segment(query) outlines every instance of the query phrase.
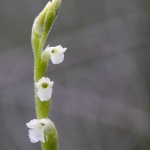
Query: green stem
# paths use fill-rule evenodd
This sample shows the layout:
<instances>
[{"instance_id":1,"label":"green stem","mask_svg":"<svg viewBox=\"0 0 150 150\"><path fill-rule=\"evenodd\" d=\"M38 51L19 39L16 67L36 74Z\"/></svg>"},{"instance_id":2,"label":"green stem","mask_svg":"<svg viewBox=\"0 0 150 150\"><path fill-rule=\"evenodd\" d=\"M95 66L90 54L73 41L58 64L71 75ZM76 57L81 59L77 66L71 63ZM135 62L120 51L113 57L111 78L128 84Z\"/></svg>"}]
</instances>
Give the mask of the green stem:
<instances>
[{"instance_id":1,"label":"green stem","mask_svg":"<svg viewBox=\"0 0 150 150\"><path fill-rule=\"evenodd\" d=\"M36 114L38 119L47 118L49 114L50 110L50 108L51 100L45 101L41 101L37 95L37 90L35 86L35 98L36 110ZM47 67L47 63L43 62L41 62L41 59L38 59L40 58L35 56L34 69L34 83L36 82L44 76L45 76L46 71Z\"/></svg>"}]
</instances>

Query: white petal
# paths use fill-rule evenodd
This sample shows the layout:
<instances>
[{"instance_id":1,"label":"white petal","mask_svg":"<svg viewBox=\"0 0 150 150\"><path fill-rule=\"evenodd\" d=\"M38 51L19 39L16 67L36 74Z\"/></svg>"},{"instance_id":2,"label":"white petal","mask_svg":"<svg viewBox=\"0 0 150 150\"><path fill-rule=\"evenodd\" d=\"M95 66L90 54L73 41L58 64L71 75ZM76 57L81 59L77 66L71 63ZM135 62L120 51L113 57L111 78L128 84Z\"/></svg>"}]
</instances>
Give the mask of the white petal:
<instances>
[{"instance_id":1,"label":"white petal","mask_svg":"<svg viewBox=\"0 0 150 150\"><path fill-rule=\"evenodd\" d=\"M44 142L44 127L40 129L29 129L29 137L31 142L34 143L35 143L39 141Z\"/></svg>"},{"instance_id":2,"label":"white petal","mask_svg":"<svg viewBox=\"0 0 150 150\"><path fill-rule=\"evenodd\" d=\"M61 63L64 59L64 54L51 54L51 59L53 64L57 64Z\"/></svg>"},{"instance_id":3,"label":"white petal","mask_svg":"<svg viewBox=\"0 0 150 150\"><path fill-rule=\"evenodd\" d=\"M34 119L32 120L26 124L28 128L33 128L40 122L36 119Z\"/></svg>"}]
</instances>

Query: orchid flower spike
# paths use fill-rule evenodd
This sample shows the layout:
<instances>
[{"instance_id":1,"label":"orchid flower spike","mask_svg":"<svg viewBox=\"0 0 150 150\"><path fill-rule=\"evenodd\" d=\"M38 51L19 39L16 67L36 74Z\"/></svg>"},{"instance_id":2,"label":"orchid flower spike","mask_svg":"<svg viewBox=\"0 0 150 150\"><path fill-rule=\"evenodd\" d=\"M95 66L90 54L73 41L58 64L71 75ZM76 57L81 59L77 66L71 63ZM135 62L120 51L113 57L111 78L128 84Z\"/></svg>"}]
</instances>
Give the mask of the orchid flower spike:
<instances>
[{"instance_id":1,"label":"orchid flower spike","mask_svg":"<svg viewBox=\"0 0 150 150\"><path fill-rule=\"evenodd\" d=\"M54 83L53 81L49 81L51 80L47 77L42 77L39 81L35 83L37 90L37 94L41 101L46 101L50 99L52 94L52 87Z\"/></svg>"},{"instance_id":2,"label":"orchid flower spike","mask_svg":"<svg viewBox=\"0 0 150 150\"><path fill-rule=\"evenodd\" d=\"M29 132L29 138L32 143L35 143L39 141L44 142L45 142L44 135L44 133L49 134L50 134L54 131L53 130L55 127L53 123L50 119L34 119L29 122L27 123L26 124L29 129L30 127Z\"/></svg>"},{"instance_id":3,"label":"orchid flower spike","mask_svg":"<svg viewBox=\"0 0 150 150\"><path fill-rule=\"evenodd\" d=\"M61 63L64 59L64 53L67 49L68 48L64 48L60 45L57 46L53 47L51 47L47 46L45 50L43 51L42 56L42 60L46 62L48 62L51 57L51 60L53 64L57 64Z\"/></svg>"}]
</instances>

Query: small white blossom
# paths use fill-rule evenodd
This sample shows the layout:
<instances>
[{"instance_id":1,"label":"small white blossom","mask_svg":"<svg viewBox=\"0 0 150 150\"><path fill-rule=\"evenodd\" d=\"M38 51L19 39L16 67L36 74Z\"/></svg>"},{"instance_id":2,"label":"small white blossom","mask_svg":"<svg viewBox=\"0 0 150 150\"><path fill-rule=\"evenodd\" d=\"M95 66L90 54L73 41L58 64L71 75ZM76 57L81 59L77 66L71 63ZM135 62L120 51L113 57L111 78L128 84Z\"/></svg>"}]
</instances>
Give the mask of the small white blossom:
<instances>
[{"instance_id":1,"label":"small white blossom","mask_svg":"<svg viewBox=\"0 0 150 150\"><path fill-rule=\"evenodd\" d=\"M57 64L61 63L64 59L64 53L67 49L68 48L64 48L60 45L55 47L50 47L50 52L51 60L53 64Z\"/></svg>"},{"instance_id":2,"label":"small white blossom","mask_svg":"<svg viewBox=\"0 0 150 150\"><path fill-rule=\"evenodd\" d=\"M32 143L35 143L39 141L44 142L45 142L44 137L44 132L45 130L49 130L50 131L54 126L53 122L49 119L34 119L32 120L26 124L29 129L30 127L29 132L29 138Z\"/></svg>"},{"instance_id":3,"label":"small white blossom","mask_svg":"<svg viewBox=\"0 0 150 150\"><path fill-rule=\"evenodd\" d=\"M49 81L51 80L47 77L42 77L39 81L35 83L37 90L37 94L41 101L46 101L50 99L52 94L52 87L54 83L53 81Z\"/></svg>"},{"instance_id":4,"label":"small white blossom","mask_svg":"<svg viewBox=\"0 0 150 150\"><path fill-rule=\"evenodd\" d=\"M64 53L67 49L68 48L64 48L60 45L54 47L50 47L48 45L44 51L43 50L42 56L42 60L46 62L50 61L49 60L50 57L53 64L57 64L61 63L64 59Z\"/></svg>"}]
</instances>

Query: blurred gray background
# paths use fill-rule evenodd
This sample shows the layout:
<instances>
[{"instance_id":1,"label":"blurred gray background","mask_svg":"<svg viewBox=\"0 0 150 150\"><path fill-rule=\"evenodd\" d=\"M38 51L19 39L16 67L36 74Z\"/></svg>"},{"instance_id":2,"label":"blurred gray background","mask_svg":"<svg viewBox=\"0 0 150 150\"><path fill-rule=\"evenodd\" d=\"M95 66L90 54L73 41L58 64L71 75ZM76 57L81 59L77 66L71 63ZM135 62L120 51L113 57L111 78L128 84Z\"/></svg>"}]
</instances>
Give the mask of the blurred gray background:
<instances>
[{"instance_id":1,"label":"blurred gray background","mask_svg":"<svg viewBox=\"0 0 150 150\"><path fill-rule=\"evenodd\" d=\"M61 10L57 19L51 31L46 45L48 44L55 46L60 44L68 49L66 53L64 62L59 65L53 65L50 63L46 76L55 82L53 90L52 101L52 107L50 117L58 129L60 150L150 150L150 129L149 112L150 108L149 104L150 100L149 94L150 86L150 16L150 1L146 0L67 0L63 0ZM0 89L0 150L41 150L39 143L34 144L30 143L28 136L28 129L25 124L36 117L34 108L33 71L33 55L30 42L31 30L34 19L44 7L48 1L46 0L34 0L30 1L26 0L1 0L0 3Z\"/></svg>"}]
</instances>

